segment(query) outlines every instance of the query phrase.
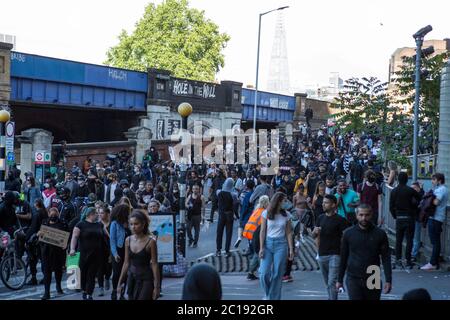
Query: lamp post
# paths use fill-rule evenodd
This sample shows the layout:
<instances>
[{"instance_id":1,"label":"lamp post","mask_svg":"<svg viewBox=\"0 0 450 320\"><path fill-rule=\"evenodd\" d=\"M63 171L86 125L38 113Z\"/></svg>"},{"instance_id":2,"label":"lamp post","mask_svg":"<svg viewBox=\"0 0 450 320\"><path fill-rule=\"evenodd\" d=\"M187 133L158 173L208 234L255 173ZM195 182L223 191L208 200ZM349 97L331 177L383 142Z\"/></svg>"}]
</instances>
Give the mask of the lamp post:
<instances>
[{"instance_id":1,"label":"lamp post","mask_svg":"<svg viewBox=\"0 0 450 320\"><path fill-rule=\"evenodd\" d=\"M256 141L256 125L257 103L258 92L259 74L259 66L260 48L261 26L262 16L263 16L272 12L277 11L283 10L289 8L289 6L286 6L275 9L259 14L259 21L258 36L257 57L256 75L255 90L254 110L253 129L254 130L253 135L253 140Z\"/></svg>"},{"instance_id":2,"label":"lamp post","mask_svg":"<svg viewBox=\"0 0 450 320\"><path fill-rule=\"evenodd\" d=\"M3 193L5 190L5 182L6 162L6 124L10 119L10 113L4 109L0 111L0 193Z\"/></svg>"},{"instance_id":3,"label":"lamp post","mask_svg":"<svg viewBox=\"0 0 450 320\"><path fill-rule=\"evenodd\" d=\"M180 191L180 222L181 226L180 230L178 234L178 244L183 257L186 257L186 209L185 205L186 193L186 184L187 158L188 154L184 154L185 148L183 148L183 156L182 160L179 165L180 169L179 189ZM184 135L189 134L187 131L188 117L192 114L193 108L189 103L181 103L178 108L178 112L182 118L182 143L185 143Z\"/></svg>"},{"instance_id":4,"label":"lamp post","mask_svg":"<svg viewBox=\"0 0 450 320\"><path fill-rule=\"evenodd\" d=\"M416 42L416 54L415 77L415 93L414 116L414 123L413 146L413 166L412 170L413 176L413 181L417 181L418 173L418 134L419 128L418 119L419 115L420 93L421 69L422 47L425 35L432 31L432 26L428 25L417 32L413 36Z\"/></svg>"}]
</instances>

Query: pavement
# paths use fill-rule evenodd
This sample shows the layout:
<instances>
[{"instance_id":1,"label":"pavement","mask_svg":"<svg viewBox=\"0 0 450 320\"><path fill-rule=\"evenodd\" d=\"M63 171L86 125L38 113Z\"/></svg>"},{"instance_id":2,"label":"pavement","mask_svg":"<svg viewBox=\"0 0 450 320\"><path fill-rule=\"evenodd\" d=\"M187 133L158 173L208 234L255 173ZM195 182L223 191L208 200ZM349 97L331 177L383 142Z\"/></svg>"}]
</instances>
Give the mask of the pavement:
<instances>
[{"instance_id":1,"label":"pavement","mask_svg":"<svg viewBox=\"0 0 450 320\"><path fill-rule=\"evenodd\" d=\"M231 258L222 257L218 258L214 256L217 222L206 224L202 226L198 248L187 248L187 259L190 265L202 262L212 264L219 273L221 278L224 300L261 300L264 295L258 281L250 281L246 279L247 263L246 258L242 253L246 246L245 240L241 242L239 249L233 249ZM316 250L312 239L306 238L305 242L300 245L293 269L294 282L282 284L282 299L289 300L327 300L327 294L321 273L315 260ZM434 300L450 300L450 272L445 270L426 272L419 270L417 265L414 270L400 269L393 270L393 291L387 295L382 295L382 300L396 300L401 299L402 295L409 290L417 288L424 288L428 290ZM43 286L26 286L17 292L6 289L0 281L0 300L39 300L43 293ZM162 285L163 300L181 300L184 278L164 278ZM51 295L53 300L81 300L81 293L66 289L65 276L62 284L65 294L58 297L53 283ZM94 300L110 300L111 289L102 297L98 296L98 287L94 293ZM237 224L236 221L233 230L232 247L237 237ZM348 299L347 293L339 294L339 299L344 300ZM38 274L38 279L42 279L42 275Z\"/></svg>"}]
</instances>

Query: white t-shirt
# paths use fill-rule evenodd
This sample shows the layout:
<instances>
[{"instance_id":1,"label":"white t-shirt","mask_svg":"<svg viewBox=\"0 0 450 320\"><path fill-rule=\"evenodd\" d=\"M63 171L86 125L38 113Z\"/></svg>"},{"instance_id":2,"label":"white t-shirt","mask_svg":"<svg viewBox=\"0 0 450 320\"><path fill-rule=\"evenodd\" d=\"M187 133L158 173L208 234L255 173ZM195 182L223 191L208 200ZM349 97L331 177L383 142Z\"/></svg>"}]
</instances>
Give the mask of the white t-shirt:
<instances>
[{"instance_id":1,"label":"white t-shirt","mask_svg":"<svg viewBox=\"0 0 450 320\"><path fill-rule=\"evenodd\" d=\"M272 238L276 238L285 237L286 233L286 223L288 223L289 217L290 216L284 216L280 214L276 214L274 220L271 220L267 219L268 214L267 210L263 210L262 217L266 219L267 227L266 237Z\"/></svg>"}]
</instances>

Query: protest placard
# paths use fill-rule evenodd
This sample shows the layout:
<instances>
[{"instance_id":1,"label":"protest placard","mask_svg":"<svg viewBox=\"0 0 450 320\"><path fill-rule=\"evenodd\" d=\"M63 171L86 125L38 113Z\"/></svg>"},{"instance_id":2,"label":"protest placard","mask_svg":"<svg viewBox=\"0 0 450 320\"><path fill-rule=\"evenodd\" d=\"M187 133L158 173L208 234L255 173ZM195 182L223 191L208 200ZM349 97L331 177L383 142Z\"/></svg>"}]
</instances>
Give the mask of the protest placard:
<instances>
[{"instance_id":1,"label":"protest placard","mask_svg":"<svg viewBox=\"0 0 450 320\"><path fill-rule=\"evenodd\" d=\"M40 231L39 241L60 247L64 249L68 246L67 245L70 233L68 232L42 225Z\"/></svg>"}]
</instances>

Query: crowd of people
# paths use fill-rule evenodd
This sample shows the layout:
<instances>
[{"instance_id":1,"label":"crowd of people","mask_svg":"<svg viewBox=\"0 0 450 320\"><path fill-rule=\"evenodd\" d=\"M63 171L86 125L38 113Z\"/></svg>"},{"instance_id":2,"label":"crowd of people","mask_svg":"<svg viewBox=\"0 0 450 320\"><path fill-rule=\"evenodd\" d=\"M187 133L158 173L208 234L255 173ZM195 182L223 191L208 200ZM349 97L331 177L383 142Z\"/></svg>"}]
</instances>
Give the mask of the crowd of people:
<instances>
[{"instance_id":1,"label":"crowd of people","mask_svg":"<svg viewBox=\"0 0 450 320\"><path fill-rule=\"evenodd\" d=\"M368 266L383 264L386 279L384 293L391 291L392 278L389 246L386 233L382 228L386 218L381 211L384 184L393 188L389 210L397 222L397 264L402 265L402 242L405 235L407 240L406 265L411 267L419 250L420 230L425 223L428 227L433 248L432 260L422 269L431 270L439 268L440 240L448 197L444 176L438 173L433 176L434 189L428 198L421 185L415 182L412 188L407 186L408 177L392 162L384 169L381 162L381 139L368 135L345 134L334 128L322 127L314 132L305 124L292 139L281 138L279 146L279 165L274 176L263 175L263 164L220 165L213 162L190 166L188 170L186 199L188 244L194 251L200 240L201 225L217 221L216 256L230 255L234 221L239 224L237 239L233 246L238 249L245 238L245 253L252 258L247 280L260 280L265 299L281 299L281 283L294 281L291 272L296 250L305 243L305 236L314 236L318 250L317 258L330 299L337 299L346 274L349 299L380 299L382 289L370 290L365 286ZM36 265L40 259L44 276L45 293L43 299L50 299L51 274L55 273L57 293L62 293L61 282L66 256L80 254L82 299L92 300L97 281L100 297L112 286L111 299L156 299L161 296L162 266L157 262L157 238L147 230L152 216L162 213L178 214L180 210L179 170L173 161L163 161L153 147L139 163L134 164L126 153L100 162L87 158L80 169L77 163L70 169L65 168L63 159L59 162L57 172L46 176L42 184L38 183L31 172L25 173L26 181L22 183L18 169L9 170L4 199L0 206L0 228L12 234L18 224L27 230L25 237L19 241L18 251L30 261L31 285L38 285ZM37 241L42 224L71 233L67 250ZM210 204L209 218L205 210Z\"/></svg>"}]
</instances>

